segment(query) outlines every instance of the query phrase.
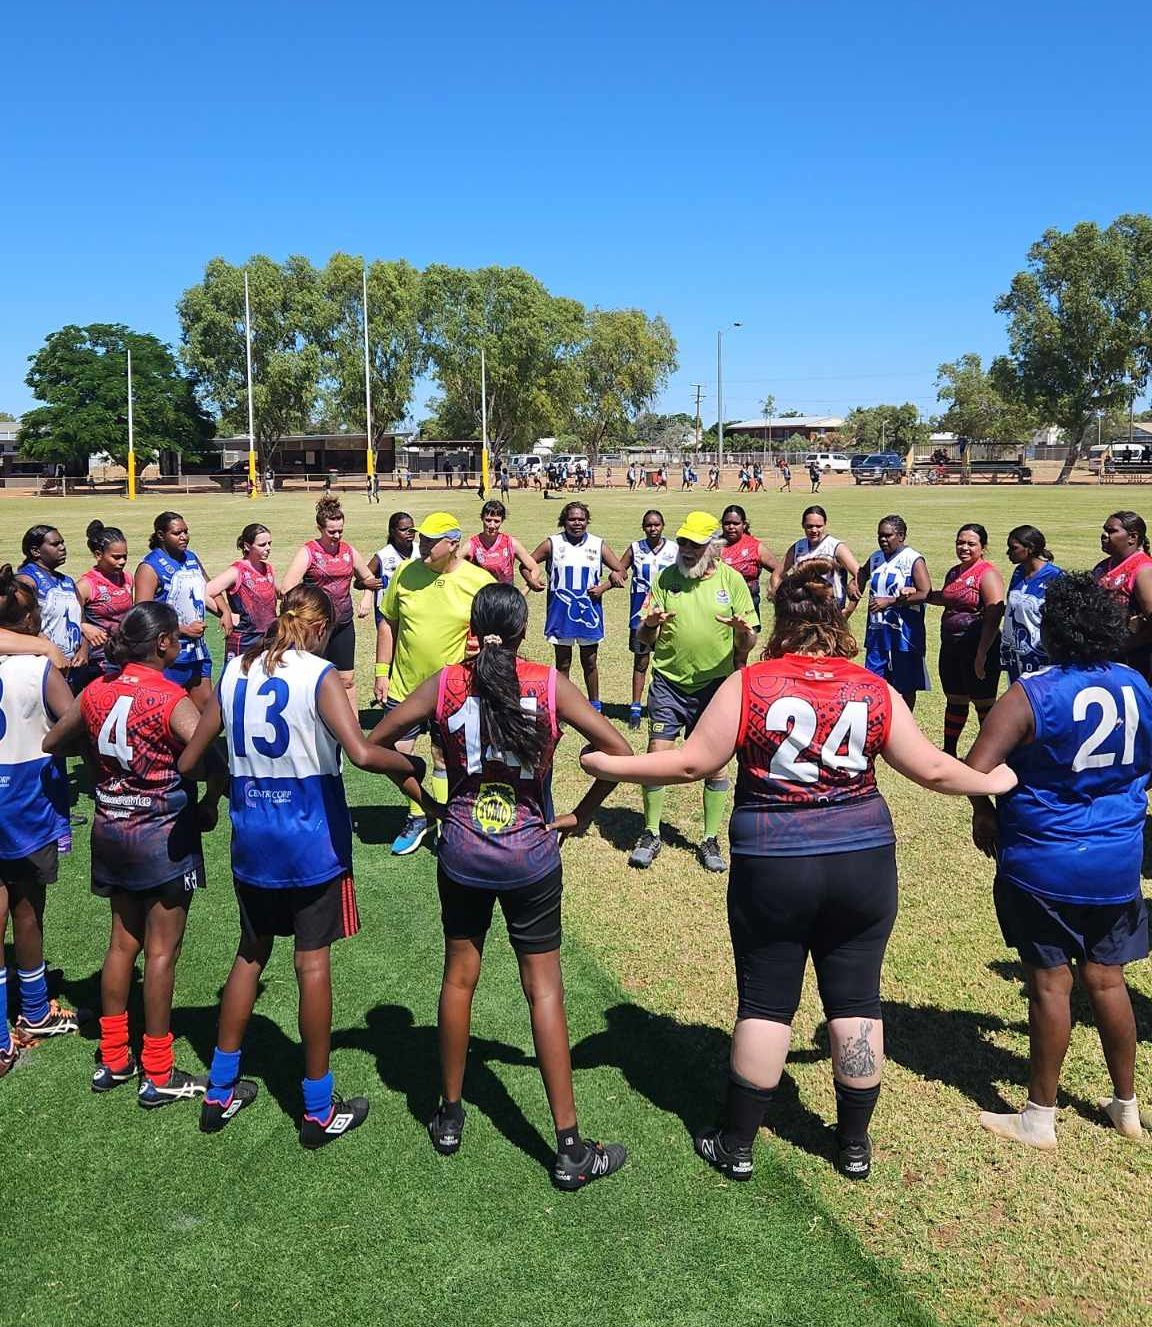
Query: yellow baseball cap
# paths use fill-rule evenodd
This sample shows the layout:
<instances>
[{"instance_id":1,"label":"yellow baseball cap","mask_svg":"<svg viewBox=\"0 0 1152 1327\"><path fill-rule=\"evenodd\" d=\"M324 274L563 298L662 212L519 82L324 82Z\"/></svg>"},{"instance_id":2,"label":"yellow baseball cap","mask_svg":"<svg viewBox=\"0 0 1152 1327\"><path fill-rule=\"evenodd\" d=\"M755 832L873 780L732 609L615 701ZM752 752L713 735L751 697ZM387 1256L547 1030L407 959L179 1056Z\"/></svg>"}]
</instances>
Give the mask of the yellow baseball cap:
<instances>
[{"instance_id":1,"label":"yellow baseball cap","mask_svg":"<svg viewBox=\"0 0 1152 1327\"><path fill-rule=\"evenodd\" d=\"M703 545L708 543L717 536L721 528L719 520L710 513L702 511L695 511L689 513L675 535L675 539L684 539L693 543Z\"/></svg>"},{"instance_id":2,"label":"yellow baseball cap","mask_svg":"<svg viewBox=\"0 0 1152 1327\"><path fill-rule=\"evenodd\" d=\"M426 516L417 527L417 534L428 538L439 539L447 538L459 539L463 533L460 524L454 515L444 512L433 512Z\"/></svg>"}]
</instances>

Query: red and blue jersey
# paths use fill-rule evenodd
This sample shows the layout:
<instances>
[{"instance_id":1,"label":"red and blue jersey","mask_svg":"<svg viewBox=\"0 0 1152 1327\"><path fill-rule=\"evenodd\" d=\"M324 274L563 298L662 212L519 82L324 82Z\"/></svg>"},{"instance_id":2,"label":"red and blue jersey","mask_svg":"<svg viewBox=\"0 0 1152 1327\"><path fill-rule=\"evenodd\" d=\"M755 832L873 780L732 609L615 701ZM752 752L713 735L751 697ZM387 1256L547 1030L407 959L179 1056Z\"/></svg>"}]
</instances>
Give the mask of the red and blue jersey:
<instances>
[{"instance_id":1,"label":"red and blue jersey","mask_svg":"<svg viewBox=\"0 0 1152 1327\"><path fill-rule=\"evenodd\" d=\"M169 604L176 612L180 625L203 623L205 619L205 601L206 575L198 556L190 549L185 551L182 558L175 557L158 548L150 551L141 562L153 570L157 580L155 601ZM208 662L210 657L204 637L192 637L181 634L180 639L180 652L175 662L177 666Z\"/></svg>"},{"instance_id":2,"label":"red and blue jersey","mask_svg":"<svg viewBox=\"0 0 1152 1327\"><path fill-rule=\"evenodd\" d=\"M999 874L1018 887L1046 898L1076 904L1115 904L1139 897L1148 784L1152 773L1152 690L1138 672L1124 664L1108 663L1088 667L1051 666L1018 679L1033 712L1034 740L1018 747L1007 759L1019 778L1018 787L999 799Z\"/></svg>"},{"instance_id":3,"label":"red and blue jersey","mask_svg":"<svg viewBox=\"0 0 1152 1327\"><path fill-rule=\"evenodd\" d=\"M270 563L256 565L246 558L233 562L232 568L236 573L236 583L225 595L236 625L226 640L226 657L230 658L245 651L262 639L277 616L277 595L274 571Z\"/></svg>"},{"instance_id":4,"label":"red and blue jersey","mask_svg":"<svg viewBox=\"0 0 1152 1327\"><path fill-rule=\"evenodd\" d=\"M885 846L895 841L888 808L876 785L874 762L887 740L892 719L888 684L846 659L787 655L742 669L742 705L737 745L738 775L729 837L733 854L752 856L816 855Z\"/></svg>"},{"instance_id":5,"label":"red and blue jersey","mask_svg":"<svg viewBox=\"0 0 1152 1327\"><path fill-rule=\"evenodd\" d=\"M490 573L499 583L512 584L514 580L515 560L514 546L510 535L500 531L490 546L485 543L485 535L475 534L470 537L467 550L469 560Z\"/></svg>"},{"instance_id":6,"label":"red and blue jersey","mask_svg":"<svg viewBox=\"0 0 1152 1327\"><path fill-rule=\"evenodd\" d=\"M133 585L122 571L116 580L93 567L81 575L80 581L86 585L89 597L83 607L83 621L100 629L109 635L115 630L133 605ZM104 646L91 646L89 650L89 661L94 664L103 663L106 651Z\"/></svg>"},{"instance_id":7,"label":"red and blue jersey","mask_svg":"<svg viewBox=\"0 0 1152 1327\"><path fill-rule=\"evenodd\" d=\"M335 610L337 627L348 623L353 619L351 588L354 571L352 549L347 543L340 541L335 551L329 552L318 539L307 541L308 564L303 577L303 582L323 589L331 601Z\"/></svg>"},{"instance_id":8,"label":"red and blue jersey","mask_svg":"<svg viewBox=\"0 0 1152 1327\"><path fill-rule=\"evenodd\" d=\"M181 776L175 766L182 747L171 728L171 715L187 692L155 670L128 663L116 676L95 679L80 695L81 713L92 749L95 769L94 810L91 839L93 883L128 890L153 888L194 870L202 872L203 862L193 786Z\"/></svg>"},{"instance_id":9,"label":"red and blue jersey","mask_svg":"<svg viewBox=\"0 0 1152 1327\"><path fill-rule=\"evenodd\" d=\"M516 658L521 708L535 715L546 739L536 768L524 768L514 756L484 745L481 703L472 692L472 669L468 663L449 666L441 672L435 713L449 784L448 806L441 831L439 861L448 877L462 884L486 888L506 888L534 884L560 866L557 834L546 827L552 818L551 767L559 733L555 704L556 669Z\"/></svg>"},{"instance_id":10,"label":"red and blue jersey","mask_svg":"<svg viewBox=\"0 0 1152 1327\"><path fill-rule=\"evenodd\" d=\"M68 791L63 762L44 754L41 743L57 717L49 712L46 699L47 677L52 664L40 656L0 656L0 860L21 859L55 842L68 831Z\"/></svg>"}]
</instances>

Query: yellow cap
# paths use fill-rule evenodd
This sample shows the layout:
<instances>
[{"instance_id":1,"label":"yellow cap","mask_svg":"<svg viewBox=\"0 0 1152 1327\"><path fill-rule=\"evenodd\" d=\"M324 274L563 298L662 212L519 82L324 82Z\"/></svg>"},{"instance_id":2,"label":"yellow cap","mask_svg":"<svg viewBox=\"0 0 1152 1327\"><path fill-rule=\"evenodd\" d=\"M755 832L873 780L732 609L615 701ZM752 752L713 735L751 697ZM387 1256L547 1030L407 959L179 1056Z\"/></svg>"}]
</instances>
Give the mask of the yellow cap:
<instances>
[{"instance_id":1,"label":"yellow cap","mask_svg":"<svg viewBox=\"0 0 1152 1327\"><path fill-rule=\"evenodd\" d=\"M703 545L708 543L719 534L721 528L718 519L708 512L694 511L689 513L675 535L675 539L684 539L690 542Z\"/></svg>"},{"instance_id":2,"label":"yellow cap","mask_svg":"<svg viewBox=\"0 0 1152 1327\"><path fill-rule=\"evenodd\" d=\"M459 539L463 533L459 522L455 516L445 512L433 512L425 517L417 528L417 533L428 538L440 539L447 538Z\"/></svg>"}]
</instances>

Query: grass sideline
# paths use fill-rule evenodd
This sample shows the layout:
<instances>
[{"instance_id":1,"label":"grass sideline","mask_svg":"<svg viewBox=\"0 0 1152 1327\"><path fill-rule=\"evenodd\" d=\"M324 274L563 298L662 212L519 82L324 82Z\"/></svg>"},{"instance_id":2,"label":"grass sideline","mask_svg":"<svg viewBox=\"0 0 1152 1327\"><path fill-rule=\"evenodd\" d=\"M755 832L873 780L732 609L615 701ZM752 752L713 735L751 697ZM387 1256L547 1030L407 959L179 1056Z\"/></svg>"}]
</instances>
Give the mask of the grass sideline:
<instances>
[{"instance_id":1,"label":"grass sideline","mask_svg":"<svg viewBox=\"0 0 1152 1327\"><path fill-rule=\"evenodd\" d=\"M679 789L668 797L669 844L650 873L628 873L622 851L640 827L639 795L624 789L609 802L589 837L566 851L574 1039L581 1044L606 1012L605 1036L636 1052L656 1033L656 1070L589 1068L584 1048L576 1056L583 1118L592 1131L663 1140L619 1182L639 1194L644 1185L662 1218L661 1259L690 1248L680 1271L632 1245L647 1273L614 1313L626 1321L694 1322L721 1313L737 1322L788 1320L790 1303L767 1269L794 1264L797 1289L818 1284L795 1260L814 1235L843 1223L884 1265L896 1265L914 1298L948 1322L1133 1322L1150 1316L1152 1288L1144 1263L1145 1219L1152 1193L1152 1155L1103 1131L1092 1108L1107 1082L1096 1039L1081 1009L1070 1052L1057 1155L1022 1154L985 1136L974 1123L977 1108L1019 1100L1026 1055L1025 1005L992 913L987 865L968 844L966 807L885 777L900 840L902 910L887 965L885 990L890 1069L876 1124L877 1164L871 1184L849 1188L833 1175L821 1151L822 1122L833 1113L826 1051L811 989L797 1021L790 1081L754 1181L705 1213L695 1206L711 1183L690 1156L675 1110L712 1108L733 1000L721 880L705 875L689 854L699 826L698 793ZM1044 528L1062 566L1090 566L1098 557L1098 528L1109 510L1142 503L1143 491L1040 488L859 489L829 486L819 497L834 531L866 557L880 515L901 512L937 583L949 565L956 525L975 518L991 531L990 552L1003 568L1003 534L1028 520ZM396 872L376 846L390 839L388 812L360 813L359 875L368 930L339 960L337 1025L358 1028L377 991L410 979L412 993L386 996L384 1007L412 1011L414 1024L379 1029L411 1052L433 1019L438 942L429 888L400 889L418 873ZM480 1151L461 1158L474 1207L460 1209L473 1253L493 1237L511 1255L518 1236L546 1255L564 1213L531 1160L497 1139L490 1159L525 1171L495 1210ZM224 565L239 527L256 518L271 524L280 569L311 528L311 499L280 494L269 502L220 497L175 500L192 525L193 544L214 572ZM389 1182L389 1158L401 1156L422 1174L435 1159L408 1113L396 1116L386 1075L365 1134L373 1153L347 1143L354 1236L366 1194ZM18 1193L62 1168L51 1209L56 1230L73 1235L82 1204L65 1198L68 1182L107 1181L99 1139L64 1156L24 1145L24 1119L5 1126L20 1148L5 1171ZM451 1298L413 1248L451 1232L424 1209L414 1180L407 1197L372 1218L414 1230L414 1241L392 1249L387 1278L414 1277L431 1304L411 1305L399 1321L450 1320ZM278 1204L301 1174L284 1116L265 1110L258 1143L249 1116L221 1141L273 1170L252 1173L267 1204ZM71 574L86 566L81 530L93 514L128 529L134 562L161 499L134 504L84 499L36 502L36 519L60 522L71 543ZM579 1199L614 1209L588 1240L567 1245L597 1267L596 1294L608 1291L606 1239L622 1255L654 1217L595 1190ZM74 899L77 934L51 953L71 974L97 967L105 922L83 894L80 859L66 871L54 908ZM477 1030L523 1051L529 1044L509 965L495 944L482 1001L500 984L504 1015L481 1003ZM627 701L626 594L607 595L608 634L601 661L602 692L618 716ZM807 493L753 495L745 499L756 532L780 552L797 535ZM77 1066L50 1047L36 1057L53 1086L53 1138L61 1125L94 1118L88 1096L75 1093ZM653 494L589 493L594 529L621 552ZM523 1321L534 1321L557 1284L543 1255L481 1283L524 1286ZM528 544L554 529L562 502L514 492L508 527ZM532 1068L496 1063L491 1100L508 1101L508 1082L542 1128L547 1119ZM156 1130L133 1109L121 1137L139 1163L189 1124L163 1113ZM852 1310L915 1314L882 1271L849 1262L853 1287L879 1275ZM348 494L348 536L366 556L383 540L391 493L377 510ZM183 961L178 1004L210 1008L228 959L194 978L194 931ZM475 529L479 505L472 493L404 493L414 516L446 505ZM1142 1041L1138 1083L1148 1096L1147 1041L1152 1030L1152 982L1142 964L1132 970ZM259 1013L290 1028L291 965L279 960ZM223 1228L188 1208L189 1264L210 1264ZM701 491L658 498L671 529L688 509L721 505ZM271 1307L290 1285L283 1262L268 1252L259 1291ZM14 1088L32 1121L31 1066L0 1088L0 1115L11 1117ZM794 1195L809 1218L780 1242L772 1234ZM939 738L943 701L933 692L916 711L927 733ZM580 786L572 760L560 759L555 783L559 805ZM322 1240L327 1277L341 1294L352 1292L341 1279L339 1249ZM358 655L362 698L371 684L370 631L364 629ZM531 655L548 658L540 634L542 602L533 599ZM228 890L214 889L202 903L228 913L224 947L232 937ZM233 1206L230 1217L259 1248L260 1224ZM0 557L17 556L20 529L8 520ZM671 1114L663 1116L627 1091L643 1084ZM183 1169L195 1193L201 1153L193 1150ZM484 1292L465 1278L458 1290L480 1306ZM711 1254L698 1244L706 1227L717 1235ZM759 1272L751 1281L738 1278L745 1261Z\"/></svg>"}]
</instances>

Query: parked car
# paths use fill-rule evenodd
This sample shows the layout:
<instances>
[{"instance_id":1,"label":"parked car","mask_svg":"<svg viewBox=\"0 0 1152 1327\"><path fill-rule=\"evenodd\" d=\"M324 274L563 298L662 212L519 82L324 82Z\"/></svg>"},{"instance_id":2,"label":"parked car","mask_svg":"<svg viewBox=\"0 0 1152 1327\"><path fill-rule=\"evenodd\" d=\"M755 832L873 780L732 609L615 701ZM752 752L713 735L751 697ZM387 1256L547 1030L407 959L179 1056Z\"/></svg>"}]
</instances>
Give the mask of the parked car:
<instances>
[{"instance_id":1,"label":"parked car","mask_svg":"<svg viewBox=\"0 0 1152 1327\"><path fill-rule=\"evenodd\" d=\"M839 452L809 452L803 460L806 467L816 464L824 474L833 473L849 473L851 469L851 464L847 455Z\"/></svg>"},{"instance_id":2,"label":"parked car","mask_svg":"<svg viewBox=\"0 0 1152 1327\"><path fill-rule=\"evenodd\" d=\"M869 483L901 483L904 475L904 458L898 453L887 452L867 455L852 471L856 484Z\"/></svg>"},{"instance_id":3,"label":"parked car","mask_svg":"<svg viewBox=\"0 0 1152 1327\"><path fill-rule=\"evenodd\" d=\"M569 472L573 474L588 471L588 465L587 456L580 454L559 454L550 458L551 463L558 465L567 465Z\"/></svg>"}]
</instances>

